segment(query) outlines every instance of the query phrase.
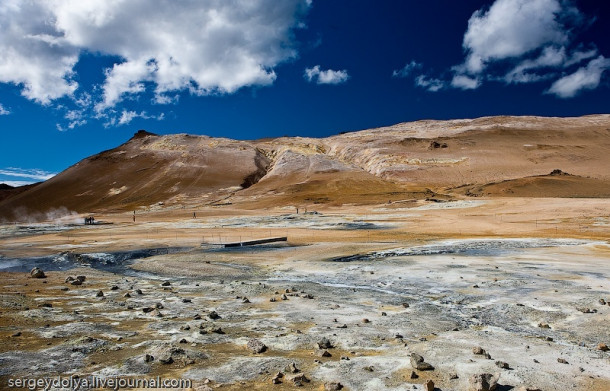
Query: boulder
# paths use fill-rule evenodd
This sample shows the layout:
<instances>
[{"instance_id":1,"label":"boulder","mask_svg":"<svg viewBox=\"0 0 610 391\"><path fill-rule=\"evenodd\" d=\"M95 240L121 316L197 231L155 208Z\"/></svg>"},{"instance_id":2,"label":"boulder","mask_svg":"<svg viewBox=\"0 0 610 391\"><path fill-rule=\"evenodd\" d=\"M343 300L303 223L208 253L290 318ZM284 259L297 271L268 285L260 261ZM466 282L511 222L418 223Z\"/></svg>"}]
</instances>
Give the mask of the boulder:
<instances>
[{"instance_id":1,"label":"boulder","mask_svg":"<svg viewBox=\"0 0 610 391\"><path fill-rule=\"evenodd\" d=\"M42 269L35 267L30 272L30 276L33 278L46 278L46 276Z\"/></svg>"}]
</instances>

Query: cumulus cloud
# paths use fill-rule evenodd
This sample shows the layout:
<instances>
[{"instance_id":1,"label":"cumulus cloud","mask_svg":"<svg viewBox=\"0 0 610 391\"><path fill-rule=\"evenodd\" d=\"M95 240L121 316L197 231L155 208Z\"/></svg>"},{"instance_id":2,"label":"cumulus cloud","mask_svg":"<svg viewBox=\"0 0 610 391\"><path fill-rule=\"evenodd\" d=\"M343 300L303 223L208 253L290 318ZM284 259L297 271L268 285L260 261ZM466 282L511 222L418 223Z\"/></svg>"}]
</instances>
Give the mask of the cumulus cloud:
<instances>
[{"instance_id":1,"label":"cumulus cloud","mask_svg":"<svg viewBox=\"0 0 610 391\"><path fill-rule=\"evenodd\" d=\"M133 120L137 118L159 120L163 120L165 117L163 112L159 115L150 115L145 111L138 112L131 110L122 110L120 115L114 114L110 115L106 115L107 120L104 126L108 127L113 126L120 126L129 124Z\"/></svg>"},{"instance_id":2,"label":"cumulus cloud","mask_svg":"<svg viewBox=\"0 0 610 391\"><path fill-rule=\"evenodd\" d=\"M347 70L340 70L338 71L330 69L326 70L321 70L320 65L313 66L315 67L305 69L304 76L309 82L314 82L314 81L318 84L339 84L343 83L347 81L349 77Z\"/></svg>"},{"instance_id":3,"label":"cumulus cloud","mask_svg":"<svg viewBox=\"0 0 610 391\"><path fill-rule=\"evenodd\" d=\"M73 68L84 51L117 57L121 60L105 71L100 95L93 102L98 113L111 108L124 99L152 90L157 103L168 103L175 100L176 93L184 91L197 95L232 93L245 86L269 85L277 78L273 68L280 63L296 56L292 32L312 2L305 0L248 0L156 1L153 7L147 0L65 0L60 2L5 0L0 6L0 82L22 86L22 95L45 105L64 96L73 96L79 87Z\"/></svg>"},{"instance_id":4,"label":"cumulus cloud","mask_svg":"<svg viewBox=\"0 0 610 391\"><path fill-rule=\"evenodd\" d=\"M6 115L10 114L10 112L7 108L6 110L2 104L0 104L0 115Z\"/></svg>"},{"instance_id":5,"label":"cumulus cloud","mask_svg":"<svg viewBox=\"0 0 610 391\"><path fill-rule=\"evenodd\" d=\"M598 87L600 83L602 75L606 70L610 68L610 59L604 57L604 56L600 56L592 60L585 66L580 68L573 73L563 77L553 83L547 92L555 95L561 98L570 98L576 96L581 90L590 89L594 89Z\"/></svg>"},{"instance_id":6,"label":"cumulus cloud","mask_svg":"<svg viewBox=\"0 0 610 391\"><path fill-rule=\"evenodd\" d=\"M486 81L496 81L512 84L529 83L556 80L547 92L564 98L575 96L580 90L597 88L606 65L606 61L598 58L568 76L561 76L583 62L599 56L598 49L592 44L586 46L574 44L574 34L583 23L584 17L570 0L496 0L490 7L481 9L473 13L468 22L468 26L463 39L465 58L462 63L451 68L452 76L450 84L453 88L466 89L476 89Z\"/></svg>"},{"instance_id":7,"label":"cumulus cloud","mask_svg":"<svg viewBox=\"0 0 610 391\"><path fill-rule=\"evenodd\" d=\"M423 65L423 64L417 62L412 60L412 61L406 64L403 68L396 70L393 71L392 76L395 77L401 77L403 78L409 76L414 70L421 69Z\"/></svg>"},{"instance_id":8,"label":"cumulus cloud","mask_svg":"<svg viewBox=\"0 0 610 391\"><path fill-rule=\"evenodd\" d=\"M0 176L6 176L15 178L19 178L23 182L32 183L32 181L23 181L23 179L31 179L37 181L44 181L50 179L57 174L38 169L26 169L11 167L6 168L0 169Z\"/></svg>"},{"instance_id":9,"label":"cumulus cloud","mask_svg":"<svg viewBox=\"0 0 610 391\"><path fill-rule=\"evenodd\" d=\"M567 43L569 39L567 30L561 20L565 19L570 15L577 15L577 11L571 7L564 7L559 0L496 0L488 10L478 10L471 16L462 44L468 56L463 65L466 72L473 74L479 73L485 69L489 62L503 59L519 57L547 45L562 45Z\"/></svg>"}]
</instances>

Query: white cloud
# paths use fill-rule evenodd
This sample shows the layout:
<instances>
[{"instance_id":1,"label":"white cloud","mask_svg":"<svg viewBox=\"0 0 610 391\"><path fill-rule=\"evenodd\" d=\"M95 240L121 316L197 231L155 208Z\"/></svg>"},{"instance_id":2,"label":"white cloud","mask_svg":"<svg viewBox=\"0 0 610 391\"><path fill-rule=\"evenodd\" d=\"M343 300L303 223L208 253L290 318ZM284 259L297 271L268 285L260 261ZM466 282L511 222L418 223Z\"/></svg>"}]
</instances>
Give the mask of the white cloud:
<instances>
[{"instance_id":1,"label":"white cloud","mask_svg":"<svg viewBox=\"0 0 610 391\"><path fill-rule=\"evenodd\" d=\"M479 87L481 83L479 79L470 77L465 75L454 75L453 80L452 78L451 84L453 87L458 88L465 90L471 89L475 89Z\"/></svg>"},{"instance_id":2,"label":"white cloud","mask_svg":"<svg viewBox=\"0 0 610 391\"><path fill-rule=\"evenodd\" d=\"M122 110L119 116L115 113L103 115L107 120L104 126L108 127L113 126L119 126L126 125L130 123L137 118L159 120L163 120L165 117L164 113L157 115L150 115L145 111L138 112L131 110Z\"/></svg>"},{"instance_id":3,"label":"white cloud","mask_svg":"<svg viewBox=\"0 0 610 391\"><path fill-rule=\"evenodd\" d=\"M18 187L28 185L33 183L35 182L29 181L20 181L4 180L0 179L0 183L1 183L14 187Z\"/></svg>"},{"instance_id":4,"label":"white cloud","mask_svg":"<svg viewBox=\"0 0 610 391\"><path fill-rule=\"evenodd\" d=\"M346 70L342 70L338 71L330 69L326 70L321 70L319 65L313 66L315 67L305 69L304 76L310 83L314 81L318 84L340 84L345 82L350 78Z\"/></svg>"},{"instance_id":5,"label":"white cloud","mask_svg":"<svg viewBox=\"0 0 610 391\"><path fill-rule=\"evenodd\" d=\"M436 92L444 88L445 88L445 82L442 80L434 78L430 78L424 75L420 75L415 78L415 83L416 85L425 89L431 92Z\"/></svg>"},{"instance_id":6,"label":"white cloud","mask_svg":"<svg viewBox=\"0 0 610 391\"><path fill-rule=\"evenodd\" d=\"M37 181L43 181L51 178L57 174L38 169L25 169L12 167L8 167L0 170L0 175L12 177L21 178L33 179Z\"/></svg>"},{"instance_id":7,"label":"white cloud","mask_svg":"<svg viewBox=\"0 0 610 391\"><path fill-rule=\"evenodd\" d=\"M475 74L482 72L490 61L519 57L547 45L562 45L568 42L569 38L565 27L560 21L566 14L575 12L573 8L565 8L559 0L496 0L487 11L479 10L472 15L468 23L468 28L464 36L463 46L468 55L463 66L466 73Z\"/></svg>"},{"instance_id":8,"label":"white cloud","mask_svg":"<svg viewBox=\"0 0 610 391\"><path fill-rule=\"evenodd\" d=\"M273 67L297 55L293 45L292 29L298 28L299 21L311 3L305 0L248 0L156 1L153 6L148 0L67 0L56 2L41 0L4 0L0 7L0 82L22 85L22 95L45 105L63 96L73 96L78 87L73 69L83 51L118 56L121 62L106 70L100 99L95 99L95 107L98 113L111 108L124 99L141 93L148 88L152 89L158 103L168 103L168 97L185 90L197 95L232 93L245 86L272 84L276 77Z\"/></svg>"},{"instance_id":9,"label":"white cloud","mask_svg":"<svg viewBox=\"0 0 610 391\"><path fill-rule=\"evenodd\" d=\"M570 98L576 96L581 90L590 89L594 89L599 86L603 72L610 68L610 59L604 57L604 56L600 56L592 60L585 66L580 68L572 74L565 76L554 82L547 92L547 93L554 94L561 98Z\"/></svg>"},{"instance_id":10,"label":"white cloud","mask_svg":"<svg viewBox=\"0 0 610 391\"><path fill-rule=\"evenodd\" d=\"M0 104L0 115L9 115L10 113L10 112L7 108L6 110L2 104Z\"/></svg>"},{"instance_id":11,"label":"white cloud","mask_svg":"<svg viewBox=\"0 0 610 391\"><path fill-rule=\"evenodd\" d=\"M394 70L392 74L393 77L404 77L402 78L409 76L414 70L422 68L423 64L419 63L415 61L410 61L412 62L408 63L402 68L398 70Z\"/></svg>"}]
</instances>

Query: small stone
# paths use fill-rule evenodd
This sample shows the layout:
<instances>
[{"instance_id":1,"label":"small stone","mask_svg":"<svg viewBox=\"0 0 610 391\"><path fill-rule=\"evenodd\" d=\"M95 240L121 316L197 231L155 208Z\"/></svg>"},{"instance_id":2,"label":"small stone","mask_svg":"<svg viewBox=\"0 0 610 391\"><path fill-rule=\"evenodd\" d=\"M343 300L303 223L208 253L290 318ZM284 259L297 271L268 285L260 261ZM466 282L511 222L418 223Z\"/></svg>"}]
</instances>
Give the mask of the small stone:
<instances>
[{"instance_id":1,"label":"small stone","mask_svg":"<svg viewBox=\"0 0 610 391\"><path fill-rule=\"evenodd\" d=\"M606 351L610 350L606 344L604 343L599 343L597 347L598 350L606 352Z\"/></svg>"},{"instance_id":2,"label":"small stone","mask_svg":"<svg viewBox=\"0 0 610 391\"><path fill-rule=\"evenodd\" d=\"M187 298L183 298L182 301L182 303L191 303L192 301L191 299Z\"/></svg>"},{"instance_id":3,"label":"small stone","mask_svg":"<svg viewBox=\"0 0 610 391\"><path fill-rule=\"evenodd\" d=\"M542 323L542 322L538 324L538 327L541 328L549 329L551 328L549 324L545 323Z\"/></svg>"},{"instance_id":4,"label":"small stone","mask_svg":"<svg viewBox=\"0 0 610 391\"><path fill-rule=\"evenodd\" d=\"M144 294L143 293L141 289L137 289L135 290L136 294L140 295Z\"/></svg>"},{"instance_id":5,"label":"small stone","mask_svg":"<svg viewBox=\"0 0 610 391\"><path fill-rule=\"evenodd\" d=\"M113 291L115 290L118 290L119 288L118 286L114 285L109 289Z\"/></svg>"},{"instance_id":6,"label":"small stone","mask_svg":"<svg viewBox=\"0 0 610 391\"><path fill-rule=\"evenodd\" d=\"M144 358L144 361L148 363L149 362L155 361L154 360L154 356L150 355L151 354L146 354Z\"/></svg>"},{"instance_id":7,"label":"small stone","mask_svg":"<svg viewBox=\"0 0 610 391\"><path fill-rule=\"evenodd\" d=\"M42 269L35 267L30 272L30 276L33 278L41 279L42 278L46 278L46 276Z\"/></svg>"},{"instance_id":8,"label":"small stone","mask_svg":"<svg viewBox=\"0 0 610 391\"><path fill-rule=\"evenodd\" d=\"M343 389L343 385L339 382L326 382L324 385L324 390L327 391L338 391L342 389Z\"/></svg>"},{"instance_id":9,"label":"small stone","mask_svg":"<svg viewBox=\"0 0 610 391\"><path fill-rule=\"evenodd\" d=\"M484 355L486 353L485 350L481 347L474 347L472 350L473 354L478 355Z\"/></svg>"},{"instance_id":10,"label":"small stone","mask_svg":"<svg viewBox=\"0 0 610 391\"><path fill-rule=\"evenodd\" d=\"M363 318L362 321L362 323L370 323L370 320L367 318Z\"/></svg>"},{"instance_id":11,"label":"small stone","mask_svg":"<svg viewBox=\"0 0 610 391\"><path fill-rule=\"evenodd\" d=\"M458 379L459 377L456 373L452 373L449 375L449 379L452 380Z\"/></svg>"},{"instance_id":12,"label":"small stone","mask_svg":"<svg viewBox=\"0 0 610 391\"><path fill-rule=\"evenodd\" d=\"M188 342L187 340L183 338L183 339L180 340L179 343L184 344L188 343Z\"/></svg>"},{"instance_id":13,"label":"small stone","mask_svg":"<svg viewBox=\"0 0 610 391\"><path fill-rule=\"evenodd\" d=\"M71 285L76 286L82 285L82 281L78 280L72 280L70 283Z\"/></svg>"},{"instance_id":14,"label":"small stone","mask_svg":"<svg viewBox=\"0 0 610 391\"><path fill-rule=\"evenodd\" d=\"M159 309L163 309L164 307L162 303L158 302L155 304L155 308Z\"/></svg>"},{"instance_id":15,"label":"small stone","mask_svg":"<svg viewBox=\"0 0 610 391\"><path fill-rule=\"evenodd\" d=\"M316 351L316 355L320 357L330 357L333 355L327 350L321 349Z\"/></svg>"},{"instance_id":16,"label":"small stone","mask_svg":"<svg viewBox=\"0 0 610 391\"><path fill-rule=\"evenodd\" d=\"M602 305L606 305L606 301L603 299L599 299L599 304Z\"/></svg>"},{"instance_id":17,"label":"small stone","mask_svg":"<svg viewBox=\"0 0 610 391\"><path fill-rule=\"evenodd\" d=\"M288 300L288 296L287 298L286 294L282 294L281 296L281 300Z\"/></svg>"},{"instance_id":18,"label":"small stone","mask_svg":"<svg viewBox=\"0 0 610 391\"><path fill-rule=\"evenodd\" d=\"M145 313L149 313L153 311L155 309L151 307L145 307L141 309L143 310L142 311Z\"/></svg>"},{"instance_id":19,"label":"small stone","mask_svg":"<svg viewBox=\"0 0 610 391\"><path fill-rule=\"evenodd\" d=\"M202 317L198 314L195 314L193 318L195 320L200 320L201 318Z\"/></svg>"},{"instance_id":20,"label":"small stone","mask_svg":"<svg viewBox=\"0 0 610 391\"><path fill-rule=\"evenodd\" d=\"M539 363L540 362L536 359L533 359L534 364L535 363Z\"/></svg>"},{"instance_id":21,"label":"small stone","mask_svg":"<svg viewBox=\"0 0 610 391\"><path fill-rule=\"evenodd\" d=\"M350 361L350 358L347 356L342 356L341 355L340 360L349 361Z\"/></svg>"},{"instance_id":22,"label":"small stone","mask_svg":"<svg viewBox=\"0 0 610 391\"><path fill-rule=\"evenodd\" d=\"M559 363L566 364L570 364L567 362L568 361L562 358L558 358L557 361Z\"/></svg>"},{"instance_id":23,"label":"small stone","mask_svg":"<svg viewBox=\"0 0 610 391\"><path fill-rule=\"evenodd\" d=\"M402 302L402 306L405 308L409 308L410 307L409 303L405 303L407 302L403 303Z\"/></svg>"},{"instance_id":24,"label":"small stone","mask_svg":"<svg viewBox=\"0 0 610 391\"><path fill-rule=\"evenodd\" d=\"M69 283L75 280L73 277L69 276L67 277L66 278L64 282L66 283Z\"/></svg>"},{"instance_id":25,"label":"small stone","mask_svg":"<svg viewBox=\"0 0 610 391\"><path fill-rule=\"evenodd\" d=\"M173 363L174 361L171 355L159 359L159 361L163 364L168 365Z\"/></svg>"},{"instance_id":26,"label":"small stone","mask_svg":"<svg viewBox=\"0 0 610 391\"><path fill-rule=\"evenodd\" d=\"M419 378L419 377L415 371L411 371L410 376L409 374L409 379L415 379Z\"/></svg>"},{"instance_id":27,"label":"small stone","mask_svg":"<svg viewBox=\"0 0 610 391\"><path fill-rule=\"evenodd\" d=\"M494 362L496 363L494 364L500 368L505 369L509 369L509 364L505 362L501 361L497 360L499 361Z\"/></svg>"},{"instance_id":28,"label":"small stone","mask_svg":"<svg viewBox=\"0 0 610 391\"><path fill-rule=\"evenodd\" d=\"M101 290L97 292L96 297L104 297L104 295L103 290L102 292Z\"/></svg>"},{"instance_id":29,"label":"small stone","mask_svg":"<svg viewBox=\"0 0 610 391\"><path fill-rule=\"evenodd\" d=\"M247 348L254 353L257 354L265 352L267 350L267 346L259 340L257 339L250 339L247 344Z\"/></svg>"},{"instance_id":30,"label":"small stone","mask_svg":"<svg viewBox=\"0 0 610 391\"><path fill-rule=\"evenodd\" d=\"M430 364L425 362L423 357L420 355L416 353L411 353L410 360L412 367L415 369L423 371L430 370L434 370L434 367Z\"/></svg>"},{"instance_id":31,"label":"small stone","mask_svg":"<svg viewBox=\"0 0 610 391\"><path fill-rule=\"evenodd\" d=\"M287 377L287 381L288 380L292 381L295 386L301 386L304 384L302 383L307 383L311 381L303 374L302 373Z\"/></svg>"},{"instance_id":32,"label":"small stone","mask_svg":"<svg viewBox=\"0 0 610 391\"><path fill-rule=\"evenodd\" d=\"M471 391L494 391L497 386L497 379L494 375L487 373L477 374L473 375L469 378L470 388Z\"/></svg>"},{"instance_id":33,"label":"small stone","mask_svg":"<svg viewBox=\"0 0 610 391\"><path fill-rule=\"evenodd\" d=\"M219 319L220 317L217 313L217 312L213 310L214 311L211 311L208 315L209 318L213 320Z\"/></svg>"},{"instance_id":34,"label":"small stone","mask_svg":"<svg viewBox=\"0 0 610 391\"><path fill-rule=\"evenodd\" d=\"M124 294L123 297L128 298L132 297L131 296L129 292L128 292Z\"/></svg>"},{"instance_id":35,"label":"small stone","mask_svg":"<svg viewBox=\"0 0 610 391\"><path fill-rule=\"evenodd\" d=\"M473 288L478 288L480 287L476 284L471 287Z\"/></svg>"},{"instance_id":36,"label":"small stone","mask_svg":"<svg viewBox=\"0 0 610 391\"><path fill-rule=\"evenodd\" d=\"M367 367L362 368L366 371L370 372L374 372L374 367L372 366L365 366Z\"/></svg>"},{"instance_id":37,"label":"small stone","mask_svg":"<svg viewBox=\"0 0 610 391\"><path fill-rule=\"evenodd\" d=\"M71 290L67 287L63 287L62 286L61 291L68 291Z\"/></svg>"},{"instance_id":38,"label":"small stone","mask_svg":"<svg viewBox=\"0 0 610 391\"><path fill-rule=\"evenodd\" d=\"M434 391L434 382L431 380L427 380L424 384L424 390L427 391Z\"/></svg>"},{"instance_id":39,"label":"small stone","mask_svg":"<svg viewBox=\"0 0 610 391\"><path fill-rule=\"evenodd\" d=\"M86 280L86 276L82 275L78 275L77 277L76 275L76 280L83 282L87 281Z\"/></svg>"},{"instance_id":40,"label":"small stone","mask_svg":"<svg viewBox=\"0 0 610 391\"><path fill-rule=\"evenodd\" d=\"M182 325L180 329L185 331L189 331L191 329L190 325L187 324L183 326Z\"/></svg>"},{"instance_id":41,"label":"small stone","mask_svg":"<svg viewBox=\"0 0 610 391\"><path fill-rule=\"evenodd\" d=\"M244 297L242 301L242 303L247 304L247 303L251 303L249 299L246 297Z\"/></svg>"},{"instance_id":42,"label":"small stone","mask_svg":"<svg viewBox=\"0 0 610 391\"><path fill-rule=\"evenodd\" d=\"M387 313L385 312L381 312L381 316L387 316Z\"/></svg>"},{"instance_id":43,"label":"small stone","mask_svg":"<svg viewBox=\"0 0 610 391\"><path fill-rule=\"evenodd\" d=\"M164 287L170 286L172 284L168 281L166 281L162 283L161 286Z\"/></svg>"},{"instance_id":44,"label":"small stone","mask_svg":"<svg viewBox=\"0 0 610 391\"><path fill-rule=\"evenodd\" d=\"M21 332L17 332L13 334L12 333L11 337L19 337L23 334Z\"/></svg>"},{"instance_id":45,"label":"small stone","mask_svg":"<svg viewBox=\"0 0 610 391\"><path fill-rule=\"evenodd\" d=\"M348 325L344 324L340 326L337 326L337 328L341 329L345 329L348 327L346 326Z\"/></svg>"},{"instance_id":46,"label":"small stone","mask_svg":"<svg viewBox=\"0 0 610 391\"><path fill-rule=\"evenodd\" d=\"M291 373L298 373L301 371L296 367L296 363L292 362L286 367L285 371Z\"/></svg>"},{"instance_id":47,"label":"small stone","mask_svg":"<svg viewBox=\"0 0 610 391\"><path fill-rule=\"evenodd\" d=\"M329 349L334 347L330 340L325 337L323 337L317 344L318 349Z\"/></svg>"}]
</instances>

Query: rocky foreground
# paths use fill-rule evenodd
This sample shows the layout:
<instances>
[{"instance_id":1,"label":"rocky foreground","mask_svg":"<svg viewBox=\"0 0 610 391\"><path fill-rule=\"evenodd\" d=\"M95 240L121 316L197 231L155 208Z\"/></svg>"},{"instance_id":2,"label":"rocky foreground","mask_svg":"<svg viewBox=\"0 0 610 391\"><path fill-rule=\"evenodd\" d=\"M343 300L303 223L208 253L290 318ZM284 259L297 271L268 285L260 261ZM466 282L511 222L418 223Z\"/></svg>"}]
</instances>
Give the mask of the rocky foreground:
<instances>
[{"instance_id":1,"label":"rocky foreground","mask_svg":"<svg viewBox=\"0 0 610 391\"><path fill-rule=\"evenodd\" d=\"M336 244L284 245L263 246L256 249L194 249L140 259L113 274L96 265L52 271L36 268L29 273L2 273L0 292L0 380L4 386L10 377L55 375L191 378L195 390L287 389L362 390L510 390L606 390L610 385L610 329L610 288L606 265L610 249L606 242L579 240L477 240L436 241L416 246L386 244L356 252L368 256L352 257L353 246L339 250ZM325 260L308 260L307 253L345 255ZM87 256L108 260L112 253Z\"/></svg>"}]
</instances>

